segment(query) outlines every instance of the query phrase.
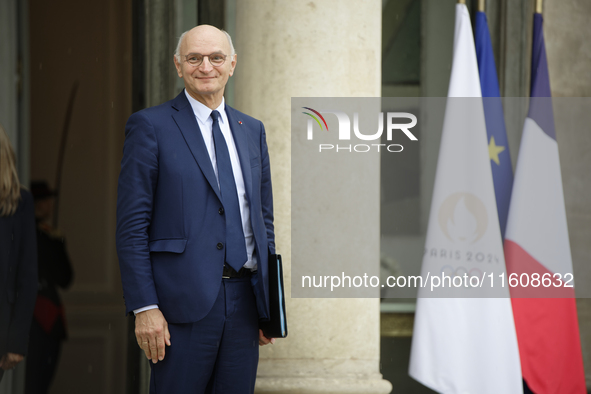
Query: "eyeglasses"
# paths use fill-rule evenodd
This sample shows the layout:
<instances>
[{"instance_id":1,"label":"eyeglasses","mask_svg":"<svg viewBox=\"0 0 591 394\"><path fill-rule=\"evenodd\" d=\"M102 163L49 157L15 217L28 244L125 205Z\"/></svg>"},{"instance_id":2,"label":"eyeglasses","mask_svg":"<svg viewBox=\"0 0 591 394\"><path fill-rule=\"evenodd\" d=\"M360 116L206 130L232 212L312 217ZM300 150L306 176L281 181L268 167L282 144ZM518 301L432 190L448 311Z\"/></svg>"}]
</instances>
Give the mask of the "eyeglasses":
<instances>
[{"instance_id":1,"label":"eyeglasses","mask_svg":"<svg viewBox=\"0 0 591 394\"><path fill-rule=\"evenodd\" d=\"M188 63L192 66L197 67L202 64L205 57L209 59L210 64L215 67L218 67L223 65L225 61L228 56L220 53L215 53L208 55L204 55L196 53L192 53L184 56L187 63Z\"/></svg>"}]
</instances>

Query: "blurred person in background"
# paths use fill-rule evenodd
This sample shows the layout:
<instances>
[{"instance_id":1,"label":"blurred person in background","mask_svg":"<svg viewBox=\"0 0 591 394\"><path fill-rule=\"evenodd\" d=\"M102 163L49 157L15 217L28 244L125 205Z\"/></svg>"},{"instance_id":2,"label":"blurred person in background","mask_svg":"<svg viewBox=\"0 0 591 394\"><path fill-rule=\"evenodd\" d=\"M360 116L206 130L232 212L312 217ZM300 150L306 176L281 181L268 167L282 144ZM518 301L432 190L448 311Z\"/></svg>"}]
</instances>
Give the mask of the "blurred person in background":
<instances>
[{"instance_id":1,"label":"blurred person in background","mask_svg":"<svg viewBox=\"0 0 591 394\"><path fill-rule=\"evenodd\" d=\"M67 331L64 308L57 288L67 289L72 284L73 272L66 248L63 234L51 224L50 220L53 212L55 193L45 181L35 181L30 184L34 200L37 235L38 272L38 290L33 321L31 325L29 345L29 353L26 365L26 379L25 394L47 393L55 375L61 352L62 343L67 337Z\"/></svg>"},{"instance_id":2,"label":"blurred person in background","mask_svg":"<svg viewBox=\"0 0 591 394\"><path fill-rule=\"evenodd\" d=\"M0 124L0 381L5 371L13 368L27 356L28 335L35 303L35 298L37 291L37 253L35 227L33 198L30 193L21 187L16 169L15 154L5 131Z\"/></svg>"}]
</instances>

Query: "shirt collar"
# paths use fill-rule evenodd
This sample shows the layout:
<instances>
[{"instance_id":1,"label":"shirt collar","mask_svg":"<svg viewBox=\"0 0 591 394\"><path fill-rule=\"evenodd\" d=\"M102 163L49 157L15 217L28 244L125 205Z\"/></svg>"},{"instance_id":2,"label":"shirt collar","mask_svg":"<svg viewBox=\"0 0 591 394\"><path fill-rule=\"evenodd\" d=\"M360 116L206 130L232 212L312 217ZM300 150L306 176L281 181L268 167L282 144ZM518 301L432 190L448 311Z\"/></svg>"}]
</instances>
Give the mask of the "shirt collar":
<instances>
[{"instance_id":1,"label":"shirt collar","mask_svg":"<svg viewBox=\"0 0 591 394\"><path fill-rule=\"evenodd\" d=\"M192 108L195 115L201 123L205 124L211 116L212 110L208 107L196 100L191 96L188 93L185 88L185 94ZM222 100L220 104L216 109L221 115L221 121L222 123L226 122L225 105L225 101L222 96Z\"/></svg>"}]
</instances>

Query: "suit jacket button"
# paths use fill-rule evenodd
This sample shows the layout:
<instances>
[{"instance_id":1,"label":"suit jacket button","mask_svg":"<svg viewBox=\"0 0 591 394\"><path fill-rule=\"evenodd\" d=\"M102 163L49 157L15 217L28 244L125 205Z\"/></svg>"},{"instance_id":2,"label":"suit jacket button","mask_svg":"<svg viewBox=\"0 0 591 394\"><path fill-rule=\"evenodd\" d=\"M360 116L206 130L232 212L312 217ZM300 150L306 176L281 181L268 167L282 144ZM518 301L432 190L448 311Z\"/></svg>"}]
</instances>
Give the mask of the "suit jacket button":
<instances>
[{"instance_id":1,"label":"suit jacket button","mask_svg":"<svg viewBox=\"0 0 591 394\"><path fill-rule=\"evenodd\" d=\"M223 249L223 245L221 242L217 244L217 248L218 250L222 250Z\"/></svg>"},{"instance_id":2,"label":"suit jacket button","mask_svg":"<svg viewBox=\"0 0 591 394\"><path fill-rule=\"evenodd\" d=\"M224 214L224 208L222 207L220 207L218 211L219 214L222 215Z\"/></svg>"}]
</instances>

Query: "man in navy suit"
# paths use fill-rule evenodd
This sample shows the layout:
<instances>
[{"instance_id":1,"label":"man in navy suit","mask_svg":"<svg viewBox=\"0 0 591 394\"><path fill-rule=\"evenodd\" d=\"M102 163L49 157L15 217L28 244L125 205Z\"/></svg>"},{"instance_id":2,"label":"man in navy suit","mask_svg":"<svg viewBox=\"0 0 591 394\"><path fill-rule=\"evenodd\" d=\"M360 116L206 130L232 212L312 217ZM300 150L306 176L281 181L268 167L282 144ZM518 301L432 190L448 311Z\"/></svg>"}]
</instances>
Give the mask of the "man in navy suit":
<instances>
[{"instance_id":1,"label":"man in navy suit","mask_svg":"<svg viewBox=\"0 0 591 394\"><path fill-rule=\"evenodd\" d=\"M184 80L185 88L174 100L133 114L128 120L118 188L117 217L117 246L127 313L134 313L136 318L136 340L151 362L151 393L253 393L258 363L258 346L274 342L258 330L258 322L269 317L268 254L274 252L273 210L270 167L264 127L261 122L226 105L223 96L225 85L235 69L237 57L228 34L211 26L201 25L181 35L174 59L178 74Z\"/></svg>"}]
</instances>

